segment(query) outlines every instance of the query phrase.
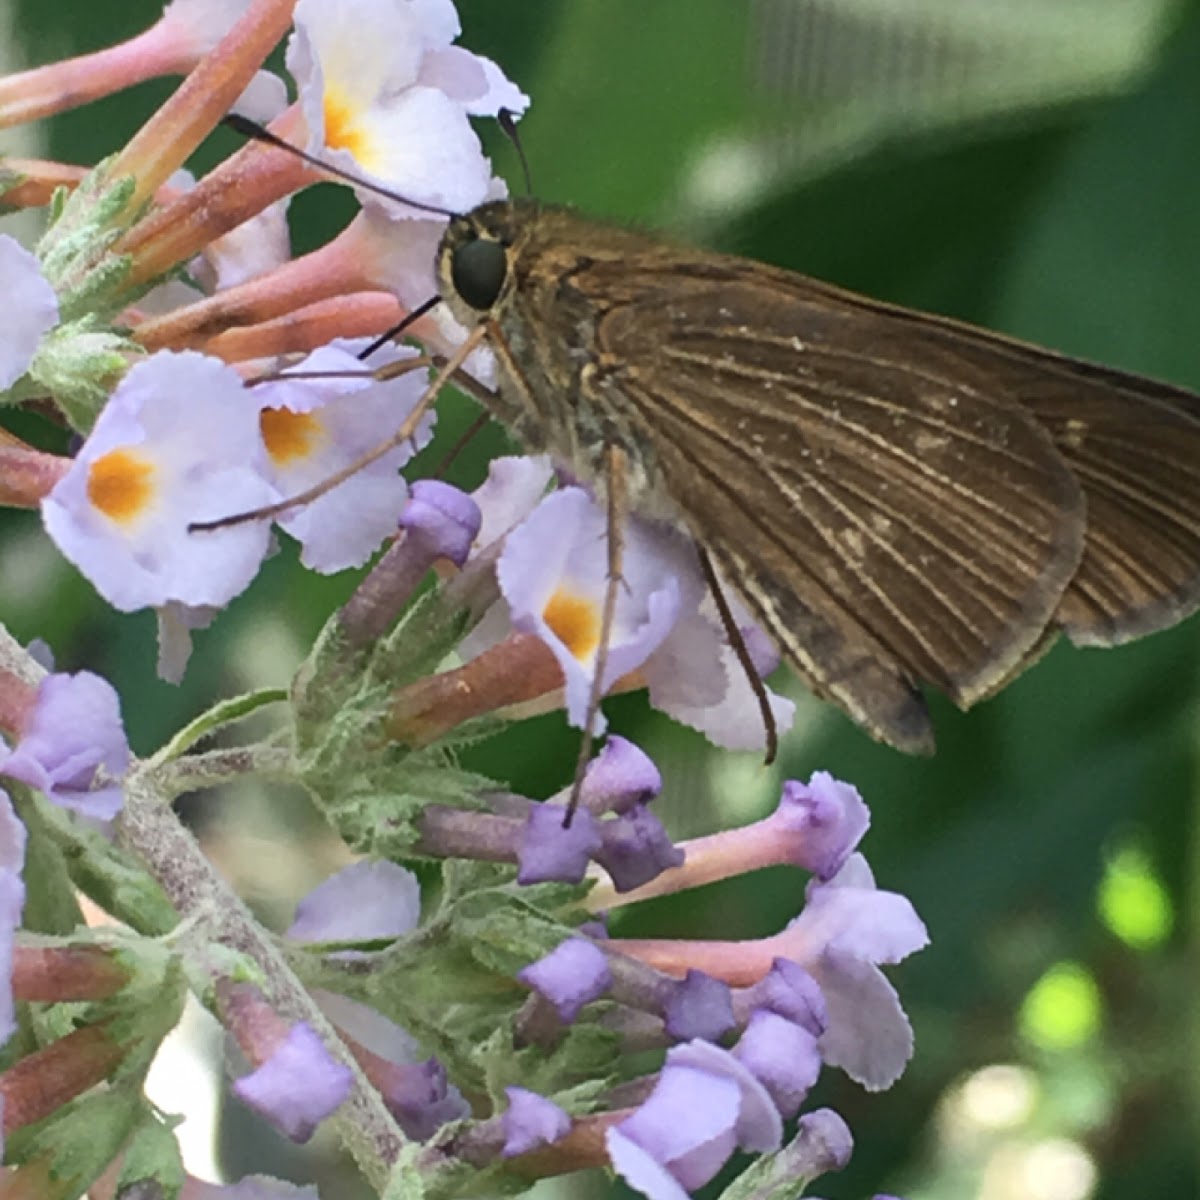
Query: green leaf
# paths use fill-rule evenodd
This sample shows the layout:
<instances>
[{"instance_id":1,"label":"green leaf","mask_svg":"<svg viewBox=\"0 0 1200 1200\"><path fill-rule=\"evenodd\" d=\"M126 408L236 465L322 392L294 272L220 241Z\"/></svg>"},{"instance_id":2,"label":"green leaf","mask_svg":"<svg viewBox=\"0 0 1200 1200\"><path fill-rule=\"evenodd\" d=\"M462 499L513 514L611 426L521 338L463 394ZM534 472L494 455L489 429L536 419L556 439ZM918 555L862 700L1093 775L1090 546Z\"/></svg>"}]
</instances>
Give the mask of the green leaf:
<instances>
[{"instance_id":1,"label":"green leaf","mask_svg":"<svg viewBox=\"0 0 1200 1200\"><path fill-rule=\"evenodd\" d=\"M147 1111L125 1150L117 1186L118 1196L122 1188L151 1180L158 1185L164 1200L174 1200L183 1185L185 1174L178 1143L170 1125L156 1114Z\"/></svg>"},{"instance_id":2,"label":"green leaf","mask_svg":"<svg viewBox=\"0 0 1200 1200\"><path fill-rule=\"evenodd\" d=\"M133 1078L141 1082L162 1041L178 1024L188 992L181 959L163 944L132 938L126 941L122 961L133 969L132 981L115 996L94 1006L89 1016L93 1020L107 1020L113 1036L129 1049L114 1078Z\"/></svg>"},{"instance_id":3,"label":"green leaf","mask_svg":"<svg viewBox=\"0 0 1200 1200\"><path fill-rule=\"evenodd\" d=\"M145 868L127 855L103 835L68 812L39 798L32 811L36 813L38 837L58 852L75 886L96 901L104 910L141 933L160 937L178 924L178 915L166 894ZM83 921L79 917L71 927L46 931L64 933Z\"/></svg>"},{"instance_id":4,"label":"green leaf","mask_svg":"<svg viewBox=\"0 0 1200 1200\"><path fill-rule=\"evenodd\" d=\"M148 765L156 766L178 758L200 741L224 726L242 720L266 706L288 700L288 691L281 688L265 688L244 695L220 701L178 731L153 757Z\"/></svg>"},{"instance_id":5,"label":"green leaf","mask_svg":"<svg viewBox=\"0 0 1200 1200\"><path fill-rule=\"evenodd\" d=\"M62 1182L69 1196L81 1196L113 1160L139 1123L146 1118L147 1108L138 1086L130 1086L93 1089L42 1121L15 1131L6 1140L6 1161L15 1164L44 1158L50 1162L52 1178Z\"/></svg>"},{"instance_id":6,"label":"green leaf","mask_svg":"<svg viewBox=\"0 0 1200 1200\"><path fill-rule=\"evenodd\" d=\"M39 345L29 371L27 388L41 394L48 392L76 432L85 435L90 432L116 383L128 369L131 359L142 353L142 348L125 335L108 328L97 318L87 315L72 322L61 324L50 332Z\"/></svg>"},{"instance_id":7,"label":"green leaf","mask_svg":"<svg viewBox=\"0 0 1200 1200\"><path fill-rule=\"evenodd\" d=\"M23 876L27 890L22 923L25 928L38 933L65 935L85 923L76 898L64 851L54 834L60 818L70 819L61 809L56 809L29 789L19 785L7 784L16 809L28 832Z\"/></svg>"},{"instance_id":8,"label":"green leaf","mask_svg":"<svg viewBox=\"0 0 1200 1200\"><path fill-rule=\"evenodd\" d=\"M392 858L409 856L420 835L420 816L430 803L460 808L480 808L480 793L495 786L492 781L457 768L450 740L414 749L397 742L387 729L391 696L396 689L434 670L448 656L463 634L469 617L437 591L421 594L390 634L365 652L346 646L337 617L331 619L295 683L295 755L299 777L320 809L354 850ZM479 736L480 728L494 729L494 722L486 720L453 731L457 743Z\"/></svg>"}]
</instances>

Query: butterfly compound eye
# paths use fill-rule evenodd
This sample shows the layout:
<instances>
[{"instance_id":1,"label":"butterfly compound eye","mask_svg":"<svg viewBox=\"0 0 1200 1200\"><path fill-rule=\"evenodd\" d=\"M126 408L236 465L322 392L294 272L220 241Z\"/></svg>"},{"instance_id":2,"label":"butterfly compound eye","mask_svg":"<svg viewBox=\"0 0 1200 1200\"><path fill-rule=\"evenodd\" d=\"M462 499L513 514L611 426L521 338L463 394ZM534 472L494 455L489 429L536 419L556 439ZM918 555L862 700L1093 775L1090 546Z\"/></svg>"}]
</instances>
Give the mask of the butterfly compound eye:
<instances>
[{"instance_id":1,"label":"butterfly compound eye","mask_svg":"<svg viewBox=\"0 0 1200 1200\"><path fill-rule=\"evenodd\" d=\"M508 271L508 260L505 248L501 242L482 238L465 242L454 250L451 265L451 279L458 294L470 307L484 312L491 308L499 296Z\"/></svg>"}]
</instances>

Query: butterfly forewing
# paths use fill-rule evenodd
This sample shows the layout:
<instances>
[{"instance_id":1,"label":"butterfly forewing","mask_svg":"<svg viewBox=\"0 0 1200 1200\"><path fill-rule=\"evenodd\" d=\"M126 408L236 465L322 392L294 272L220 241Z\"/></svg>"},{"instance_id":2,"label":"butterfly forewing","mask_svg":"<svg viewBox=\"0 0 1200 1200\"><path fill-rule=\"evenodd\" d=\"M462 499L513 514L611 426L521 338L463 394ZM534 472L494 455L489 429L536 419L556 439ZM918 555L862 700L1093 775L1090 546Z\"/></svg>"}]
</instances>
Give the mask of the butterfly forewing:
<instances>
[{"instance_id":1,"label":"butterfly forewing","mask_svg":"<svg viewBox=\"0 0 1200 1200\"><path fill-rule=\"evenodd\" d=\"M707 276L677 284L669 301L652 297L613 309L596 328L600 353L628 365L590 393L597 407L626 406L625 422L643 421L639 433L694 534L708 547L798 669L886 740L913 748L922 738L913 707L913 684L927 682L968 706L1025 657L1053 613L1081 555L1084 520L1080 493L1045 432L1021 412L992 401L976 371L933 354L914 357L884 328L846 320L806 297L802 281L767 288L724 260Z\"/></svg>"}]
</instances>

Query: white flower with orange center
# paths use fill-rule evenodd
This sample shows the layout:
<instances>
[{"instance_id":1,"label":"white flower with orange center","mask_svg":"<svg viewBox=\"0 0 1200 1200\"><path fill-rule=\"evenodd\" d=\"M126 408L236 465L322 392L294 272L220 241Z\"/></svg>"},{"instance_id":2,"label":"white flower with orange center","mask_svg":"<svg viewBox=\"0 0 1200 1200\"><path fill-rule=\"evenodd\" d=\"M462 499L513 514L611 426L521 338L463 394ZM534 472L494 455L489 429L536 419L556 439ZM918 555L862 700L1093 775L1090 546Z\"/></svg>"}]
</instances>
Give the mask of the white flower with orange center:
<instances>
[{"instance_id":1,"label":"white flower with orange center","mask_svg":"<svg viewBox=\"0 0 1200 1200\"><path fill-rule=\"evenodd\" d=\"M113 606L123 611L171 605L221 607L250 583L267 551L270 534L266 522L248 522L212 532L189 532L189 525L264 505L277 497L261 470L258 416L261 403L234 370L217 360L194 352L162 352L134 365L117 387L70 470L42 503L43 519L48 532L63 553Z\"/></svg>"},{"instance_id":2,"label":"white flower with orange center","mask_svg":"<svg viewBox=\"0 0 1200 1200\"><path fill-rule=\"evenodd\" d=\"M383 382L376 380L352 351L366 342L339 342L316 351L292 369L295 373L330 372L328 379L279 379L253 389L262 409L260 424L267 476L282 497L296 495L346 467L399 430L426 389L428 376L422 368ZM361 565L397 527L409 491L398 471L432 437L433 411L424 415L413 437L312 502L285 513L278 519L282 528L302 543L302 561L306 567L327 573ZM375 366L417 356L411 347L382 350L372 361Z\"/></svg>"},{"instance_id":3,"label":"white flower with orange center","mask_svg":"<svg viewBox=\"0 0 1200 1200\"><path fill-rule=\"evenodd\" d=\"M580 726L585 717L600 645L603 607L608 578L606 513L581 488L569 487L548 495L525 521L508 536L496 571L515 629L538 634L554 654L564 674L568 719ZM696 612L705 593L693 553L685 538L668 528L630 521L624 531L622 574L606 656L602 690L606 691L619 679L643 665L683 616Z\"/></svg>"},{"instance_id":4,"label":"white flower with orange center","mask_svg":"<svg viewBox=\"0 0 1200 1200\"><path fill-rule=\"evenodd\" d=\"M634 684L647 687L651 705L701 732L715 744L734 749L763 749L766 733L750 683L729 642L708 592L693 547L680 531L633 516L624 526L621 578L606 659L603 693L630 674ZM480 545L508 531L496 571L509 613L494 608L462 646L468 658L505 636L506 616L514 629L538 635L554 654L563 672L568 719L582 726L600 645L603 607L608 576L607 513L582 489L570 486L538 499L549 475L545 460L505 460L506 468L475 494L484 518ZM778 658L733 596L729 597L739 629L760 676L777 666ZM768 690L767 695L778 730L789 729L795 713L792 702Z\"/></svg>"},{"instance_id":5,"label":"white flower with orange center","mask_svg":"<svg viewBox=\"0 0 1200 1200\"><path fill-rule=\"evenodd\" d=\"M287 65L296 82L309 136L307 151L413 199L462 213L491 195L492 172L469 120L471 116L495 116L502 107L520 115L529 101L491 61L452 44L461 30L452 0L299 0L294 13L295 32L288 46ZM387 206L392 215L424 216L420 212ZM380 204L378 196L362 193L363 203Z\"/></svg>"}]
</instances>

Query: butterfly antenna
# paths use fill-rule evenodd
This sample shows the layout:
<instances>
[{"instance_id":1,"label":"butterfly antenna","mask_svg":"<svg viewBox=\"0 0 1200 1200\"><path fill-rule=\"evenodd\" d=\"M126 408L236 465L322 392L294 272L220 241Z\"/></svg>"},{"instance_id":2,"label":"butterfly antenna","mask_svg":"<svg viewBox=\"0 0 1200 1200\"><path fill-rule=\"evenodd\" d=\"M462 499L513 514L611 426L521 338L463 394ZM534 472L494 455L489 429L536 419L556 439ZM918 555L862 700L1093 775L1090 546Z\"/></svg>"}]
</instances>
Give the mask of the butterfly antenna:
<instances>
[{"instance_id":1,"label":"butterfly antenna","mask_svg":"<svg viewBox=\"0 0 1200 1200\"><path fill-rule=\"evenodd\" d=\"M497 123L516 151L523 172L525 187L527 196L533 194L533 187L531 171L516 126L514 113L510 109L502 108L497 114Z\"/></svg>"},{"instance_id":2,"label":"butterfly antenna","mask_svg":"<svg viewBox=\"0 0 1200 1200\"><path fill-rule=\"evenodd\" d=\"M339 167L305 151L256 122L239 114L229 113L221 122L234 131L250 139L288 151L303 161L329 175L336 177L357 187L361 187L382 197L434 215L450 218L461 216L458 212L444 207L414 200L345 169Z\"/></svg>"},{"instance_id":3,"label":"butterfly antenna","mask_svg":"<svg viewBox=\"0 0 1200 1200\"><path fill-rule=\"evenodd\" d=\"M441 302L441 296L434 295L410 312L398 323L381 334L356 355L360 360L364 361L386 344L403 333L420 319L427 314Z\"/></svg>"}]
</instances>

